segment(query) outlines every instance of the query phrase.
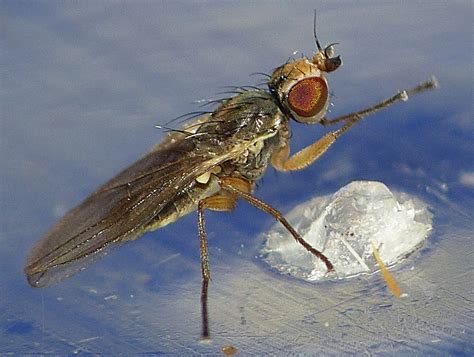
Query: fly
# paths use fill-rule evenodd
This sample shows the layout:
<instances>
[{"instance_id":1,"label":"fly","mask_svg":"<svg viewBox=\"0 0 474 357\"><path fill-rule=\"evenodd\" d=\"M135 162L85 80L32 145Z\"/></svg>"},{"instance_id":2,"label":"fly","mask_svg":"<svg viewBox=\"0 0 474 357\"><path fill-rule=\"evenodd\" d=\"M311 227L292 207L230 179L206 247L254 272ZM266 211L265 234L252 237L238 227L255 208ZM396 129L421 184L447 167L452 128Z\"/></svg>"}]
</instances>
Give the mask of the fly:
<instances>
[{"instance_id":1,"label":"fly","mask_svg":"<svg viewBox=\"0 0 474 357\"><path fill-rule=\"evenodd\" d=\"M299 244L325 264L328 272L334 271L333 265L324 254L308 244L288 222L279 211L252 195L255 184L263 175L269 165L280 171L293 171L305 168L324 154L335 141L366 116L400 101L406 101L409 95L437 87L434 78L411 89L403 91L366 109L331 119L326 117L329 101L329 92L326 74L337 70L342 64L341 56L334 56L333 44L322 48L316 35L316 15L314 21L314 35L317 51L312 58L291 59L277 68L268 77L268 90L245 86L232 97L220 100L214 111L195 118L181 129L172 131L146 155L101 186L80 204L67 213L32 249L27 260L25 271L29 284L34 287L44 287L60 281L79 271L103 254L108 246L134 240L146 232L154 230L176 221L181 217L197 210L202 280L201 302L202 318L202 338L209 338L207 301L210 273L204 215L204 210L232 211L238 199L242 199L274 217L282 224ZM289 136L291 119L303 124L341 125L290 157Z\"/></svg>"}]
</instances>

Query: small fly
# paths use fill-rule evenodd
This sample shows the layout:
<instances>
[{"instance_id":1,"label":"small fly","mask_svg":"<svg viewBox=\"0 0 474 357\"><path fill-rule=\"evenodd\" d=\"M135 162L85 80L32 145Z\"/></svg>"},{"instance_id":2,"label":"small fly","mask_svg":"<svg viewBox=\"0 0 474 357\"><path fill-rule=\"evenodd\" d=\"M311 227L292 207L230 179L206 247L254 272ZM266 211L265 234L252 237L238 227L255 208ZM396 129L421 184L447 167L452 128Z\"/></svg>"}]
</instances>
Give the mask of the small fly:
<instances>
[{"instance_id":1,"label":"small fly","mask_svg":"<svg viewBox=\"0 0 474 357\"><path fill-rule=\"evenodd\" d=\"M232 97L219 100L214 111L193 119L182 128L171 132L145 156L101 186L80 204L67 213L33 248L28 257L25 271L29 284L34 287L44 287L60 281L83 269L103 254L107 247L136 239L146 232L158 229L175 221L187 214L197 210L202 278L201 304L202 314L202 338L209 338L207 306L208 286L210 274L204 215L204 210L232 211L241 198L278 220L299 244L325 264L328 272L334 271L333 265L324 254L308 244L288 222L279 211L252 195L255 184L263 175L269 165L280 171L293 171L305 168L324 154L335 141L365 117L394 103L407 100L409 95L435 88L437 83L434 78L415 87L401 92L366 109L331 119L326 117L329 101L329 92L326 74L337 70L342 64L341 56L334 56L334 44L322 47L316 35L316 15L314 21L314 35L317 51L312 58L291 59L274 70L267 78L268 89L249 87L242 88ZM312 144L290 156L290 119L303 124L340 125L337 129L330 131Z\"/></svg>"}]
</instances>

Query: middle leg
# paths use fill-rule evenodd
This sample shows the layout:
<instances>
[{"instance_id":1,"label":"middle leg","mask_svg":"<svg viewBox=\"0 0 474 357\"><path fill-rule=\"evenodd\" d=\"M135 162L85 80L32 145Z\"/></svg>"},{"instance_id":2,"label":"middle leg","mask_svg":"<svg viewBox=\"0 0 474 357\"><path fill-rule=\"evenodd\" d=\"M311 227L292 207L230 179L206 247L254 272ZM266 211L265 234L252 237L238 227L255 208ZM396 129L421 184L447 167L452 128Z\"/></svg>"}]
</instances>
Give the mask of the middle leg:
<instances>
[{"instance_id":1,"label":"middle leg","mask_svg":"<svg viewBox=\"0 0 474 357\"><path fill-rule=\"evenodd\" d=\"M296 241L300 244L307 250L321 260L326 266L328 272L333 272L334 268L332 264L326 256L318 250L313 247L302 238L298 233L290 224L280 212L269 205L250 194L250 191L247 192L240 189L240 187L244 186L246 181L240 178L228 177L220 179L220 185L222 189L231 193L238 197L242 198L257 208L273 216L277 220L286 228Z\"/></svg>"},{"instance_id":2,"label":"middle leg","mask_svg":"<svg viewBox=\"0 0 474 357\"><path fill-rule=\"evenodd\" d=\"M209 209L217 211L232 211L235 207L237 199L235 195L224 192L219 192L214 195L199 201L198 204L198 226L200 245L200 252L202 281L201 302L202 324L202 331L201 335L202 339L209 339L210 337L208 318L208 307L207 303L208 297L208 288L210 277L208 249L207 236L205 228L204 209Z\"/></svg>"}]
</instances>

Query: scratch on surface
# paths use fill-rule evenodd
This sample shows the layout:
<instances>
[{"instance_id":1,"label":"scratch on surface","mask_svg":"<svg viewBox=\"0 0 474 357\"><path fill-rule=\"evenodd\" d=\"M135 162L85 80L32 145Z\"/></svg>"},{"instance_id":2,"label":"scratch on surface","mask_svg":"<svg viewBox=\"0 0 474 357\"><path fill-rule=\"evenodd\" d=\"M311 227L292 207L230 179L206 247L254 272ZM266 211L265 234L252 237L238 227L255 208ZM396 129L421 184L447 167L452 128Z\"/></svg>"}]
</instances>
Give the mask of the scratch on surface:
<instances>
[{"instance_id":1,"label":"scratch on surface","mask_svg":"<svg viewBox=\"0 0 474 357\"><path fill-rule=\"evenodd\" d=\"M159 261L158 261L157 265L160 265L168 262L169 261L174 259L180 256L180 253L175 253L177 254L174 254Z\"/></svg>"},{"instance_id":2,"label":"scratch on surface","mask_svg":"<svg viewBox=\"0 0 474 357\"><path fill-rule=\"evenodd\" d=\"M94 337L93 337L82 339L76 342L77 343L81 343L93 341L101 338L100 336L96 336Z\"/></svg>"}]
</instances>

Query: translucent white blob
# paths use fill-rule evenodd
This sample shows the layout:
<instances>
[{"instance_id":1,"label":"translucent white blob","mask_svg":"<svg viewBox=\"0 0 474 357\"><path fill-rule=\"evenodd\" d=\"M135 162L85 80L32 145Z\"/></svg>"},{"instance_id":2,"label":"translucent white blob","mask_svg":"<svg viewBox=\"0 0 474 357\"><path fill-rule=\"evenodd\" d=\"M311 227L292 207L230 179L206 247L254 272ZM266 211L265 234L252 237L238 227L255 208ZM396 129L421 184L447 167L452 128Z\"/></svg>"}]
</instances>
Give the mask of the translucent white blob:
<instances>
[{"instance_id":1,"label":"translucent white blob","mask_svg":"<svg viewBox=\"0 0 474 357\"><path fill-rule=\"evenodd\" d=\"M364 273L370 273L376 271L378 267L373 256L371 242L377 247L381 258L386 265L392 266L398 263L422 245L432 229L431 223L432 217L424 203L416 198L404 193L392 193L383 183L371 181L353 181L332 195L314 198L294 208L286 217L307 242L325 254L333 264L339 278L349 277ZM326 275L326 268L324 264L298 244L280 224L275 224L267 235L265 247L261 251L263 259L272 267L283 273L310 281L321 279Z\"/></svg>"}]
</instances>

